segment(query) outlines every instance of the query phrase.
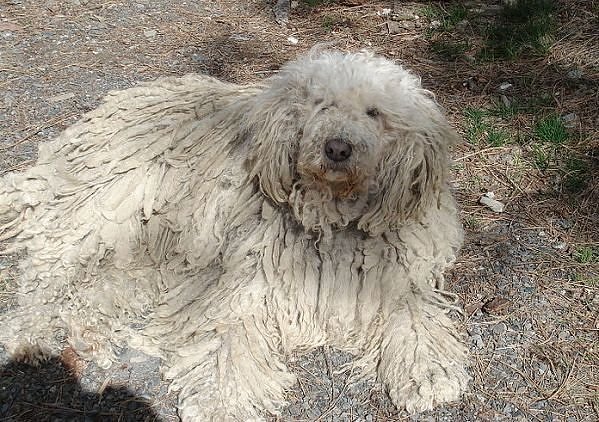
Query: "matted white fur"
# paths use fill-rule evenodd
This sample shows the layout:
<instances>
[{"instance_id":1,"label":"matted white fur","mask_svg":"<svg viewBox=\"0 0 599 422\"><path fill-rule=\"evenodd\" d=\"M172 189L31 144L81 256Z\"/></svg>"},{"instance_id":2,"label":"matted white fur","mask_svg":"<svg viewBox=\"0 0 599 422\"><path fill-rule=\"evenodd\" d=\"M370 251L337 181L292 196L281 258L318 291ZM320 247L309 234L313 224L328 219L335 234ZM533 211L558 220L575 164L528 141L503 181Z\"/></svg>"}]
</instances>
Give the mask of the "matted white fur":
<instances>
[{"instance_id":1,"label":"matted white fur","mask_svg":"<svg viewBox=\"0 0 599 422\"><path fill-rule=\"evenodd\" d=\"M31 360L60 352L60 332L81 355L110 366L115 346L128 345L163 358L165 373L179 393L180 414L185 421L254 420L285 405L284 391L296 382L284 363L290 353L326 344L354 353L362 375L377 375L396 405L416 412L459 397L467 385L465 348L447 311L455 307L443 290L443 271L454 259L463 239L455 205L447 185L448 148L457 138L429 92L421 88L419 79L391 61L366 53L348 54L332 51L316 51L284 66L280 73L258 85L239 86L198 75L162 79L108 95L102 105L66 131L55 141L41 145L37 164L26 172L8 174L0 182L0 233L14 248L27 250L21 264L17 307L0 316L0 340L14 355ZM331 160L324 148L331 139L350 145L352 155L344 161Z\"/></svg>"}]
</instances>

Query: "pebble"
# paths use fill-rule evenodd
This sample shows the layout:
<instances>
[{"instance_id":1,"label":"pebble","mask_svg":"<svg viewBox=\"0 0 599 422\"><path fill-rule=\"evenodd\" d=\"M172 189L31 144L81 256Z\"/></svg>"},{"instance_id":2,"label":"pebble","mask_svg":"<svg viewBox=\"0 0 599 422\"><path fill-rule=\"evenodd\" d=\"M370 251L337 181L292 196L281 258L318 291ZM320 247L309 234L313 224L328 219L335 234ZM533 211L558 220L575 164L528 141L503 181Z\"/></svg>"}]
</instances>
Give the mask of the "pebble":
<instances>
[{"instance_id":1,"label":"pebble","mask_svg":"<svg viewBox=\"0 0 599 422\"><path fill-rule=\"evenodd\" d=\"M573 227L573 223L571 220L565 219L560 219L559 218L558 223L563 229L569 229Z\"/></svg>"},{"instance_id":2,"label":"pebble","mask_svg":"<svg viewBox=\"0 0 599 422\"><path fill-rule=\"evenodd\" d=\"M147 38L152 38L156 36L158 32L157 31L152 29L153 30L145 30L144 32L144 36Z\"/></svg>"},{"instance_id":3,"label":"pebble","mask_svg":"<svg viewBox=\"0 0 599 422\"><path fill-rule=\"evenodd\" d=\"M48 101L56 103L57 102L61 102L75 97L75 94L72 92L67 92L69 93L65 93L57 95L48 98L47 97Z\"/></svg>"},{"instance_id":4,"label":"pebble","mask_svg":"<svg viewBox=\"0 0 599 422\"><path fill-rule=\"evenodd\" d=\"M235 41L248 41L252 39L251 35L247 34L237 33L231 34L229 38Z\"/></svg>"},{"instance_id":5,"label":"pebble","mask_svg":"<svg viewBox=\"0 0 599 422\"><path fill-rule=\"evenodd\" d=\"M494 334L499 336L505 334L507 331L507 325L504 323L502 322L495 325L492 330Z\"/></svg>"},{"instance_id":6,"label":"pebble","mask_svg":"<svg viewBox=\"0 0 599 422\"><path fill-rule=\"evenodd\" d=\"M565 250L568 248L568 244L566 242L560 241L553 244L552 247L557 250Z\"/></svg>"},{"instance_id":7,"label":"pebble","mask_svg":"<svg viewBox=\"0 0 599 422\"><path fill-rule=\"evenodd\" d=\"M503 409L503 413L507 415L511 415L516 409L514 405L510 403L509 403L505 405Z\"/></svg>"},{"instance_id":8,"label":"pebble","mask_svg":"<svg viewBox=\"0 0 599 422\"><path fill-rule=\"evenodd\" d=\"M494 199L494 195L495 196L493 192L487 192L487 193L481 196L478 202L484 205L485 205L493 211L497 213L501 213L503 212L505 208L505 204L501 202Z\"/></svg>"},{"instance_id":9,"label":"pebble","mask_svg":"<svg viewBox=\"0 0 599 422\"><path fill-rule=\"evenodd\" d=\"M477 334L472 336L471 335L471 340L476 347L478 349L482 349L484 346L484 342L481 335Z\"/></svg>"},{"instance_id":10,"label":"pebble","mask_svg":"<svg viewBox=\"0 0 599 422\"><path fill-rule=\"evenodd\" d=\"M578 116L574 113L569 113L561 117L562 122L563 122L565 127L570 128L576 128L579 121Z\"/></svg>"},{"instance_id":11,"label":"pebble","mask_svg":"<svg viewBox=\"0 0 599 422\"><path fill-rule=\"evenodd\" d=\"M574 69L567 72L567 77L570 79L580 79L583 75L583 74L582 70L578 69Z\"/></svg>"},{"instance_id":12,"label":"pebble","mask_svg":"<svg viewBox=\"0 0 599 422\"><path fill-rule=\"evenodd\" d=\"M191 60L197 63L203 63L208 61L208 58L204 55L199 53L195 53L191 55Z\"/></svg>"},{"instance_id":13,"label":"pebble","mask_svg":"<svg viewBox=\"0 0 599 422\"><path fill-rule=\"evenodd\" d=\"M559 333L558 336L559 341L565 341L569 339L570 337L570 336L569 332L564 330Z\"/></svg>"}]
</instances>

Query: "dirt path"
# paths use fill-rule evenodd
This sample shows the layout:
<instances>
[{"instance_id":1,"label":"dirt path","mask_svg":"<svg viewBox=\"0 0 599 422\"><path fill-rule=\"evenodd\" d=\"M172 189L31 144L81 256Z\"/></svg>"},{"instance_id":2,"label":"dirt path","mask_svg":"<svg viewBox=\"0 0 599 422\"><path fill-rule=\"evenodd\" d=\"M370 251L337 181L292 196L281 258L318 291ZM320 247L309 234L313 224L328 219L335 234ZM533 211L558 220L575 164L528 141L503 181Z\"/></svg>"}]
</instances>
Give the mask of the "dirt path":
<instances>
[{"instance_id":1,"label":"dirt path","mask_svg":"<svg viewBox=\"0 0 599 422\"><path fill-rule=\"evenodd\" d=\"M463 400L417 416L398 413L374 382L347 383L347 375L334 375L334 369L351 357L322 348L291 363L300 380L279 420L381 421L385 420L452 421L594 421L599 419L599 311L598 160L599 149L598 58L595 33L598 21L596 1L561 1L552 12L547 49L537 45L537 54L498 58L505 53L488 41L509 34L510 28L489 29L501 16L498 2L303 1L295 4L287 28L276 25L268 1L69 0L65 1L0 0L0 173L26 168L35 160L37 144L51 139L85 112L95 107L106 92L160 76L204 72L234 82L257 81L272 74L281 64L319 42L333 41L342 49L367 48L396 59L422 76L424 85L434 91L464 136L464 142L455 152L454 178L467 232L463 253L448 281L450 288L459 294L467 310L462 320L471 347L473 384ZM167 393L167 384L160 380L157 360L123 349L121 364L106 372L67 353L38 372L10 363L0 351L0 420L17 421L48 420L177 420L174 395ZM13 304L14 257L1 257L0 311ZM507 207L501 214L477 203L481 194L489 190Z\"/></svg>"}]
</instances>

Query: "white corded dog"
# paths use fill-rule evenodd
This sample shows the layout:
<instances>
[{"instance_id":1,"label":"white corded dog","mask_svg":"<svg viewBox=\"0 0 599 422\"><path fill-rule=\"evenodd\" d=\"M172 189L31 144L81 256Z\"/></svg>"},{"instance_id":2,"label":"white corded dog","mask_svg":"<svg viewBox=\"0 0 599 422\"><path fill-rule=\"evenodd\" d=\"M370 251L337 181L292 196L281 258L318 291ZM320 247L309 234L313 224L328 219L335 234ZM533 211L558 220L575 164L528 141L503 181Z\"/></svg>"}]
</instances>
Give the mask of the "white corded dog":
<instances>
[{"instance_id":1,"label":"white corded dog","mask_svg":"<svg viewBox=\"0 0 599 422\"><path fill-rule=\"evenodd\" d=\"M459 397L468 383L465 348L447 311L456 308L443 290L443 271L454 259L463 239L455 205L448 188L448 148L457 138L429 92L421 88L419 79L394 63L367 53L348 54L332 51L314 52L286 65L277 75L257 85L240 86L197 75L161 79L109 95L101 106L64 132L56 141L41 145L37 164L26 172L8 174L0 181L0 234L15 249L25 249L16 307L0 317L0 340L18 358L33 360L61 351L60 332L79 354L110 366L114 346L127 344L164 359L165 373L179 391L182 420L251 420L284 406L284 391L296 381L285 365L286 355L325 344L354 353L362 375L377 375L396 405L416 412Z\"/></svg>"}]
</instances>

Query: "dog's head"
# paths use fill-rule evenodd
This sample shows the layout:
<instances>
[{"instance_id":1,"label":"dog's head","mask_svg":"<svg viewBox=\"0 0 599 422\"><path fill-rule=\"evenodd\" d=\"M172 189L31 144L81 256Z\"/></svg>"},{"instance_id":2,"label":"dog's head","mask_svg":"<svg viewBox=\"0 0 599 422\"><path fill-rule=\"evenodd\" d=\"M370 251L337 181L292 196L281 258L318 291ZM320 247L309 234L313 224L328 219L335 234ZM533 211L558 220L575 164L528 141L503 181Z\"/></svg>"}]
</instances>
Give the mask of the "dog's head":
<instances>
[{"instance_id":1,"label":"dog's head","mask_svg":"<svg viewBox=\"0 0 599 422\"><path fill-rule=\"evenodd\" d=\"M375 234L398 226L409 219L417 219L428 207L436 205L439 193L444 187L448 163L448 146L455 141L456 135L447 122L430 93L421 88L419 79L394 63L367 53L347 54L331 51L311 54L288 64L274 77L267 81L265 90L253 99L243 128L250 146L248 158L251 173L257 178L264 193L276 202L290 205L299 221L309 229L326 231L355 223L359 229Z\"/></svg>"}]
</instances>

